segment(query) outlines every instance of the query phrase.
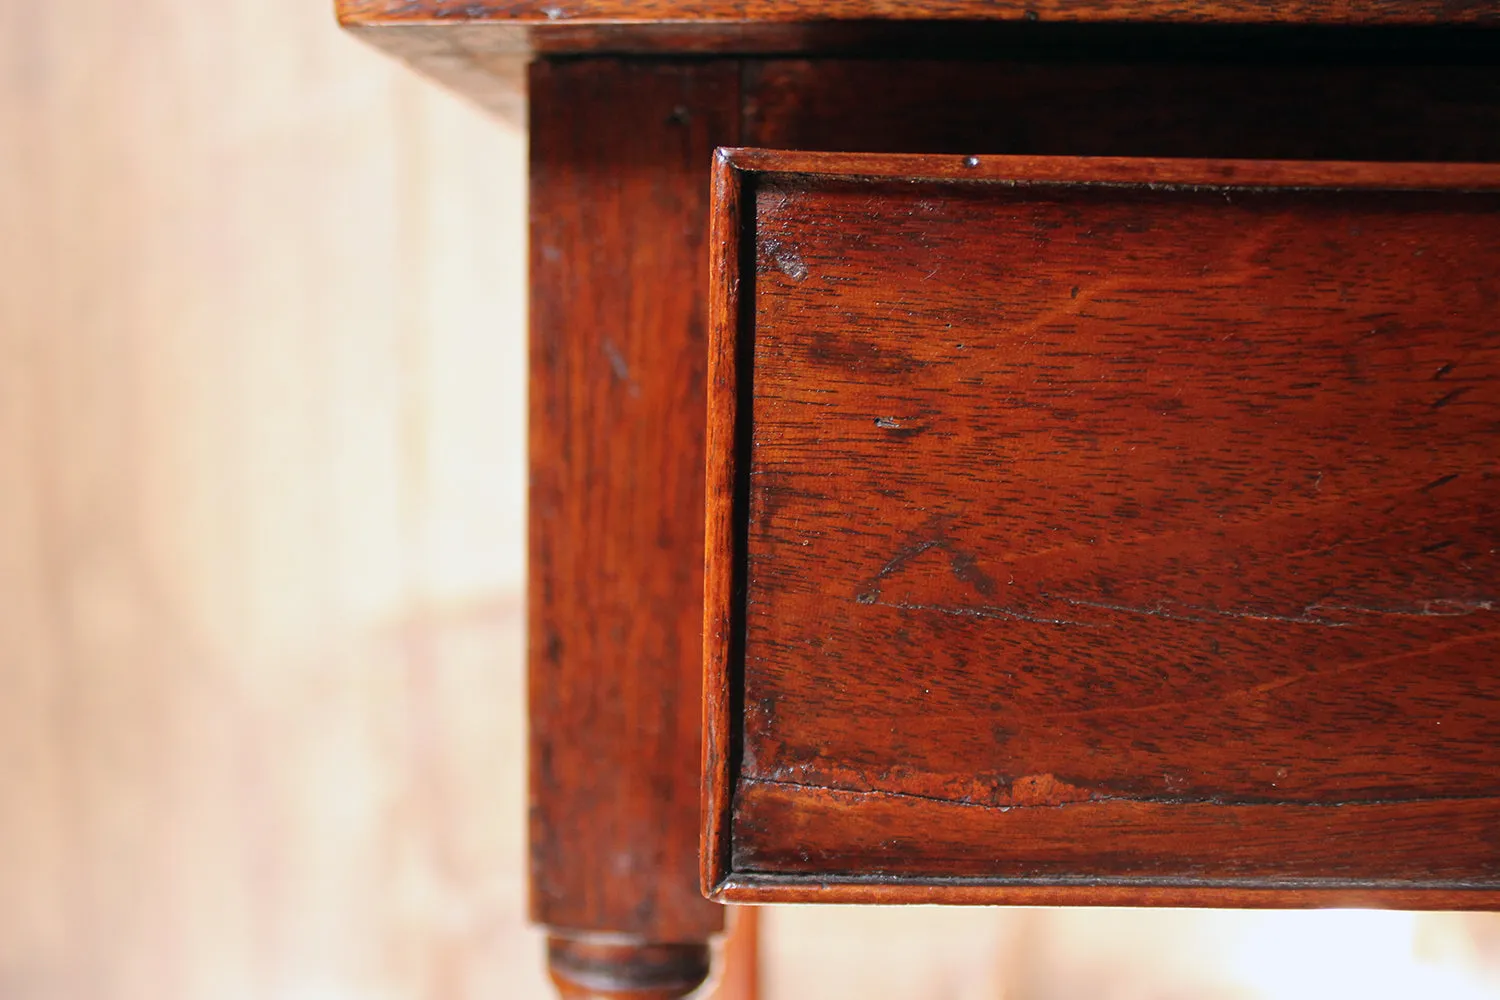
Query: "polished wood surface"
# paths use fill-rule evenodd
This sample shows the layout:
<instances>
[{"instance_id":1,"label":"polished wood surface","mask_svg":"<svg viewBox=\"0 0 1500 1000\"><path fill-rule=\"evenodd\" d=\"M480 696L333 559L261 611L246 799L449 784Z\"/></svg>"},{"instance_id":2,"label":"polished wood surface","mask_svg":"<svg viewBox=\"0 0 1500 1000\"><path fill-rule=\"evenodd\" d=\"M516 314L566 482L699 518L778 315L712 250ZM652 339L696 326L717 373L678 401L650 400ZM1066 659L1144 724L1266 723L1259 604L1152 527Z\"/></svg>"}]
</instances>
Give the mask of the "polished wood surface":
<instances>
[{"instance_id":1,"label":"polished wood surface","mask_svg":"<svg viewBox=\"0 0 1500 1000\"><path fill-rule=\"evenodd\" d=\"M522 554L524 543L524 140L391 61L338 36L323 4L290 0L174 0L81 0L66 4L0 4L6 87L0 98L0 259L0 594L0 746L0 996L30 1000L224 1000L233 996L544 997L540 934L526 927ZM1316 937L1328 977L1367 966L1368 924L1305 926L1291 915L803 907L770 911L767 996L900 999L932 995L934 982L965 996L1013 991L1085 996L1177 975L1223 976L1191 995L1232 988L1233 958ZM1497 955L1493 917L1473 937Z\"/></svg>"},{"instance_id":2,"label":"polished wood surface","mask_svg":"<svg viewBox=\"0 0 1500 1000\"><path fill-rule=\"evenodd\" d=\"M1490 0L1266 0L1238 3L1223 0L873 0L510 0L506 2L453 0L338 0L339 15L345 23L484 21L540 25L564 25L578 22L611 25L648 24L655 22L768 22L973 20L1153 21L1187 23L1317 23L1337 25L1479 23L1500 22L1500 6Z\"/></svg>"},{"instance_id":3,"label":"polished wood surface","mask_svg":"<svg viewBox=\"0 0 1500 1000\"><path fill-rule=\"evenodd\" d=\"M524 67L529 58L578 55L749 56L808 54L889 58L1034 58L1041 53L1100 49L1099 59L1136 61L1164 46L1203 66L1222 62L1226 50L1262 49L1262 61L1283 62L1285 51L1363 53L1375 50L1492 47L1500 19L1500 3L1488 0L1460 4L1444 0L1267 0L1255 3L1136 0L1047 0L1043 2L959 0L920 4L886 0L696 2L601 0L471 3L464 0L338 0L337 9L342 26L505 118L524 119ZM1433 65L1450 65L1451 54L1438 53L1426 60Z\"/></svg>"},{"instance_id":4,"label":"polished wood surface","mask_svg":"<svg viewBox=\"0 0 1500 1000\"><path fill-rule=\"evenodd\" d=\"M1155 153L1186 157L1285 157L1386 160L1500 160L1500 82L1489 46L1479 46L1431 63L1397 50L1379 59L1321 62L1319 49L1268 57L1263 49L1231 42L1204 65L1170 46L1135 49L1127 62L1119 51L1087 52L997 60L867 59L745 60L743 99L745 141L778 148L817 147L857 151L953 151L1107 155ZM715 254L734 246L727 236L714 240ZM711 453L729 446L727 439L716 443L709 427ZM709 871L704 884L713 885L726 873ZM703 862L711 867L715 854L706 851ZM732 377L727 363L718 378ZM724 812L711 808L708 821Z\"/></svg>"},{"instance_id":5,"label":"polished wood surface","mask_svg":"<svg viewBox=\"0 0 1500 1000\"><path fill-rule=\"evenodd\" d=\"M1494 33L1455 9L1284 6L1270 18L1201 5L1155 8L1126 25L1120 7L1071 8L1080 19L1064 24L1041 9L975 20L880 20L896 10L837 20L854 8L820 5L817 20L806 20L807 8L738 7L727 20L705 6L650 6L377 4L347 4L342 12L345 25L504 112L516 114L514 87L497 81L532 56L552 60L551 69L606 78L620 67L670 69L684 55L737 72L739 140L763 144L772 133L798 137L788 143L851 149L993 152L1144 153L1419 160L1495 159ZM562 894L582 893L572 912L611 909L609 853L599 849L584 859L593 882L581 870L557 883ZM630 104L631 88L579 90L609 109L599 114L607 132L619 118L653 129ZM648 193L657 202L698 201L707 160ZM585 769L559 772L537 800L602 790L607 779ZM658 888L675 893L686 855L669 821L654 864L667 875ZM590 933L579 927L553 937L558 968L583 968ZM665 467L668 490L695 453L667 458L667 447L646 444L643 479ZM613 182L644 193L631 172L609 174L590 148L582 191ZM677 273L633 274L636 296L655 288L673 303L682 296ZM591 576L612 591L618 584L614 549L604 550ZM682 424L661 432L674 440L702 434L701 417L673 409ZM657 801L677 801L682 774L662 772ZM645 664L626 684L632 705L649 689ZM583 719L598 692L568 684ZM610 453L606 464L613 490L630 459ZM650 935L630 931L643 966L650 964ZM684 370L684 398L700 393L702 372ZM880 74L907 78L918 96L908 100ZM578 416L586 397L570 390L561 407ZM666 114L680 124L694 113L685 101ZM620 957L617 982L627 982L637 964ZM838 59L798 60L765 56L813 53ZM668 136L658 153L670 162L676 141ZM634 362L621 355L608 361L634 374ZM701 300L680 318L703 317ZM590 578L570 556L574 579ZM591 486L580 474L570 482L581 491ZM610 448L637 448L616 437Z\"/></svg>"},{"instance_id":6,"label":"polished wood surface","mask_svg":"<svg viewBox=\"0 0 1500 1000\"><path fill-rule=\"evenodd\" d=\"M764 898L830 881L827 898L882 896L1000 901L1161 902L1369 903L1450 907L1493 905L1500 895L1497 686L1496 433L1500 423L1500 168L1477 165L1288 164L1026 158L825 156L752 152L723 154L717 188L709 543L708 888Z\"/></svg>"},{"instance_id":7,"label":"polished wood surface","mask_svg":"<svg viewBox=\"0 0 1500 1000\"><path fill-rule=\"evenodd\" d=\"M596 993L655 989L682 995L707 976L710 939L723 927L723 911L696 891L700 732L704 380L706 325L708 186L699 182L714 147L738 134L738 72L735 63L660 65L597 61L536 64L531 78L531 269L529 645L531 856L533 917L552 934L553 975Z\"/></svg>"}]
</instances>

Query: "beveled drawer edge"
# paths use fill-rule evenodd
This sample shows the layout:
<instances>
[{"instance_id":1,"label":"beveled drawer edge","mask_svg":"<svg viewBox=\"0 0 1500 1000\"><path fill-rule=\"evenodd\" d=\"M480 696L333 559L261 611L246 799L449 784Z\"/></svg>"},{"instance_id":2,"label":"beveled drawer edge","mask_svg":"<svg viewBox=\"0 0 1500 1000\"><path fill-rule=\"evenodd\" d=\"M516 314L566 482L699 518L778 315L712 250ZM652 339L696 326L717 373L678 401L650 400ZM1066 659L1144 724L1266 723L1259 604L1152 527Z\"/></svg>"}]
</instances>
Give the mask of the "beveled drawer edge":
<instances>
[{"instance_id":1,"label":"beveled drawer edge","mask_svg":"<svg viewBox=\"0 0 1500 1000\"><path fill-rule=\"evenodd\" d=\"M738 766L736 713L740 710L735 671L743 659L743 614L746 536L742 529L748 502L748 468L739 459L747 458L748 408L740 405L751 384L748 377L743 378L738 351L748 352L748 337L740 337L742 235L739 223L745 175L735 151L720 149L714 155L709 243L711 252L707 386L703 737L702 832L700 859L701 887L711 897L730 876L732 791Z\"/></svg>"},{"instance_id":2,"label":"beveled drawer edge","mask_svg":"<svg viewBox=\"0 0 1500 1000\"><path fill-rule=\"evenodd\" d=\"M811 877L732 873L714 886L707 896L717 902L742 904L987 905L1275 909L1298 908L1380 908L1419 911L1492 911L1500 908L1500 888L1461 885L1444 885L1420 888L1354 883L1347 884L1298 882L1245 884L1226 880L1152 882L1140 881L1058 882L950 879L923 881L874 877Z\"/></svg>"}]
</instances>

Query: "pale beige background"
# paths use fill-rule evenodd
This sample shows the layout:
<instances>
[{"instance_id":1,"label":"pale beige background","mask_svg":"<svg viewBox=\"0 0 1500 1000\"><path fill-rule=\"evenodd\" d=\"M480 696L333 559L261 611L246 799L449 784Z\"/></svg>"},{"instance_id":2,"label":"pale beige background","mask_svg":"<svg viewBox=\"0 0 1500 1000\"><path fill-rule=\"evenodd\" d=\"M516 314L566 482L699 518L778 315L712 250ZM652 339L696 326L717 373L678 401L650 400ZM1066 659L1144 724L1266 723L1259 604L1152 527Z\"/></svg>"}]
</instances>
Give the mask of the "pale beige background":
<instances>
[{"instance_id":1,"label":"pale beige background","mask_svg":"<svg viewBox=\"0 0 1500 1000\"><path fill-rule=\"evenodd\" d=\"M547 995L523 900L524 137L336 32L326 0L0 0L0 1000L527 1000ZM766 923L767 995L773 998L1020 998L1493 997L1496 920L1371 914L1296 915L823 909L778 909Z\"/></svg>"}]
</instances>

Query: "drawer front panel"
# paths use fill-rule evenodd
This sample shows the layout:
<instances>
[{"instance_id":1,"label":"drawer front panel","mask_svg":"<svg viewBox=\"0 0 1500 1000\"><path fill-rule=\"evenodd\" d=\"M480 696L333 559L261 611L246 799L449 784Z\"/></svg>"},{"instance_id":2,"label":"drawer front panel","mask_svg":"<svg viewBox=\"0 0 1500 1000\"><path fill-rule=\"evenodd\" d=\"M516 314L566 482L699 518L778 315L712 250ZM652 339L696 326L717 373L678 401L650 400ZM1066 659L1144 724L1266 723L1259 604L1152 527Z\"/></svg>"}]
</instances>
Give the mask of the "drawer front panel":
<instances>
[{"instance_id":1,"label":"drawer front panel","mask_svg":"<svg viewBox=\"0 0 1500 1000\"><path fill-rule=\"evenodd\" d=\"M732 593L710 612L710 644L729 719L709 777L722 786L710 842L721 878L922 886L958 879L991 885L1002 902L1010 887L1128 885L1214 889L1449 891L1462 906L1500 885L1500 199L1497 168L953 158L742 156L732 251L738 298L720 304L721 366L735 365L732 453L718 470L725 497L709 569Z\"/></svg>"}]
</instances>

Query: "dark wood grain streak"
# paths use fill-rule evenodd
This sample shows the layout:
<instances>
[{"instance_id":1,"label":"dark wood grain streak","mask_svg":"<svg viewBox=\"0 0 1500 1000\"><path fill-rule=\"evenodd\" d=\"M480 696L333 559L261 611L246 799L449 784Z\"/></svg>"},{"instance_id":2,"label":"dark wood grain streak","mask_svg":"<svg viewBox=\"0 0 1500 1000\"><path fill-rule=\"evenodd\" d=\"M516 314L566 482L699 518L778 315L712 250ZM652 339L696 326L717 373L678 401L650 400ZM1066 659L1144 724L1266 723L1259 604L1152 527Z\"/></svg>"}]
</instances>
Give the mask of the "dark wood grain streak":
<instances>
[{"instance_id":1,"label":"dark wood grain streak","mask_svg":"<svg viewBox=\"0 0 1500 1000\"><path fill-rule=\"evenodd\" d=\"M731 627L709 644L712 683L730 685L709 721L730 751L711 759L709 804L725 812L704 841L718 892L745 875L816 879L903 876L913 899L945 878L998 879L975 898L1012 902L1017 885L1169 884L1212 901L1219 889L1291 890L1285 905L1426 887L1450 905L1494 905L1500 890L1500 258L1500 167L1480 165L1152 161L984 157L892 157L741 151L721 156L715 337L715 357L740 369L714 379L711 424L738 452L713 456L711 519L731 517L733 476L749 479L745 527L710 525L709 578L723 581L740 560L744 595L711 586L708 622ZM742 304L727 297L737 267Z\"/></svg>"},{"instance_id":2,"label":"dark wood grain streak","mask_svg":"<svg viewBox=\"0 0 1500 1000\"><path fill-rule=\"evenodd\" d=\"M553 936L554 975L598 996L599 982L616 981L623 992L656 986L680 996L688 971L706 969L706 941L723 927L722 908L703 900L698 888L703 469L706 332L708 169L712 148L736 135L739 69L733 63L658 65L599 60L534 66L531 79L530 577L529 586L532 914Z\"/></svg>"}]
</instances>

